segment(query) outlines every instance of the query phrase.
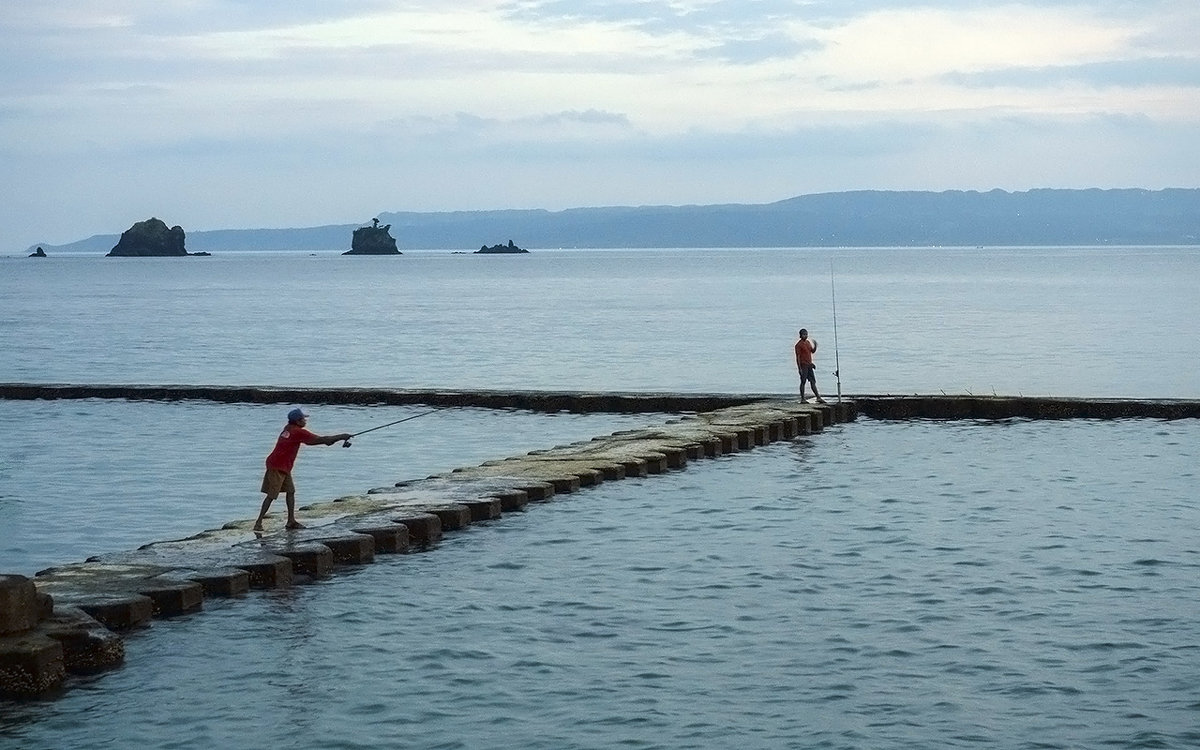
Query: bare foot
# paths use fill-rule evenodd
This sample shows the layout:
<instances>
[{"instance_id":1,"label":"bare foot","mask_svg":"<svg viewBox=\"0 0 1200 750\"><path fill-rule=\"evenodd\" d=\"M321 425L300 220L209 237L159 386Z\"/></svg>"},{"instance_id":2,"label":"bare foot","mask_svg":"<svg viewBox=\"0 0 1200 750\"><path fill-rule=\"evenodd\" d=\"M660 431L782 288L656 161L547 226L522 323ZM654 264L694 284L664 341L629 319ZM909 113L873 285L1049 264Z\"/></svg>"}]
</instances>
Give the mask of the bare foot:
<instances>
[{"instance_id":1,"label":"bare foot","mask_svg":"<svg viewBox=\"0 0 1200 750\"><path fill-rule=\"evenodd\" d=\"M285 528L290 530L302 529L306 527L298 521L291 521L286 524Z\"/></svg>"},{"instance_id":2,"label":"bare foot","mask_svg":"<svg viewBox=\"0 0 1200 750\"><path fill-rule=\"evenodd\" d=\"M252 528L253 531L259 532L263 531L263 526L261 522L256 522Z\"/></svg>"}]
</instances>

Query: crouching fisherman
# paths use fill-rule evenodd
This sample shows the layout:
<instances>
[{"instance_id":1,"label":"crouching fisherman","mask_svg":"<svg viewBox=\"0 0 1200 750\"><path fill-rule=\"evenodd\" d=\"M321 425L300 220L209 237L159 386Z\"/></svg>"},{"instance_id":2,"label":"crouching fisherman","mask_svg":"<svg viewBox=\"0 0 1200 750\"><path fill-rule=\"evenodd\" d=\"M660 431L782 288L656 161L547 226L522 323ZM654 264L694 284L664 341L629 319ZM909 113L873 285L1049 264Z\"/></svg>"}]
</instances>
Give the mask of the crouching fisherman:
<instances>
[{"instance_id":1,"label":"crouching fisherman","mask_svg":"<svg viewBox=\"0 0 1200 750\"><path fill-rule=\"evenodd\" d=\"M306 429L308 414L298 407L288 412L288 422L278 437L276 445L266 459L266 468L261 488L265 496L257 519L253 527L255 531L262 531L264 519L272 503L281 492L285 493L287 513L286 529L304 528L295 517L296 490L292 476L292 470L301 445L330 445L348 440L352 435L345 433L328 436L320 436Z\"/></svg>"}]
</instances>

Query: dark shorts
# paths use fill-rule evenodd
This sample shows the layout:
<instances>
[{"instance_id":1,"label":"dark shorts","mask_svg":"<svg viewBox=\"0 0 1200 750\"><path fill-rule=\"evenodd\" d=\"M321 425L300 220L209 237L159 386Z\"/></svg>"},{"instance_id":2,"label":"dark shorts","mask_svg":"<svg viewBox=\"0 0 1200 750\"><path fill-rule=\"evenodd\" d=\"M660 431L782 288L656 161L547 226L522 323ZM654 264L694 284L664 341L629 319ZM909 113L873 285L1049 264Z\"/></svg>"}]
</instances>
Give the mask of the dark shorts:
<instances>
[{"instance_id":1,"label":"dark shorts","mask_svg":"<svg viewBox=\"0 0 1200 750\"><path fill-rule=\"evenodd\" d=\"M815 370L815 365L799 365L798 367L801 383L808 382L815 384L816 383Z\"/></svg>"},{"instance_id":2,"label":"dark shorts","mask_svg":"<svg viewBox=\"0 0 1200 750\"><path fill-rule=\"evenodd\" d=\"M268 468L265 472L260 491L268 495L275 496L281 493L295 493L295 487L290 473Z\"/></svg>"}]
</instances>

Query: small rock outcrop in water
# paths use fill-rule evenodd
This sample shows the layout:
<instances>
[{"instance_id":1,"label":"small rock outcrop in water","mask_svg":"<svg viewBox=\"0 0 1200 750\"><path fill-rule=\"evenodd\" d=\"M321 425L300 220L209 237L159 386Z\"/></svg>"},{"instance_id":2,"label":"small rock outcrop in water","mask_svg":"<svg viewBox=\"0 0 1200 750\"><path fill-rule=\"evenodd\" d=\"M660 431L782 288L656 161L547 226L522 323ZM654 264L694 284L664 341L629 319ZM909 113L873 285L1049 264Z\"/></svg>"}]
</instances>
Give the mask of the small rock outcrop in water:
<instances>
[{"instance_id":1,"label":"small rock outcrop in water","mask_svg":"<svg viewBox=\"0 0 1200 750\"><path fill-rule=\"evenodd\" d=\"M509 240L507 245L482 246L475 254L502 254L526 253L530 252L515 245L512 240Z\"/></svg>"},{"instance_id":2,"label":"small rock outcrop in water","mask_svg":"<svg viewBox=\"0 0 1200 750\"><path fill-rule=\"evenodd\" d=\"M377 217L371 227L363 227L353 230L352 248L342 255L400 255L396 241L390 234L390 224L380 226Z\"/></svg>"},{"instance_id":3,"label":"small rock outcrop in water","mask_svg":"<svg viewBox=\"0 0 1200 750\"><path fill-rule=\"evenodd\" d=\"M28 257L34 257L43 258L48 257L44 250L40 246L36 248L35 252L31 253Z\"/></svg>"},{"instance_id":4,"label":"small rock outcrop in water","mask_svg":"<svg viewBox=\"0 0 1200 750\"><path fill-rule=\"evenodd\" d=\"M169 228L162 220L153 217L145 221L134 223L130 229L123 232L119 240L106 257L180 257L189 255L185 249L185 232L179 225Z\"/></svg>"}]
</instances>

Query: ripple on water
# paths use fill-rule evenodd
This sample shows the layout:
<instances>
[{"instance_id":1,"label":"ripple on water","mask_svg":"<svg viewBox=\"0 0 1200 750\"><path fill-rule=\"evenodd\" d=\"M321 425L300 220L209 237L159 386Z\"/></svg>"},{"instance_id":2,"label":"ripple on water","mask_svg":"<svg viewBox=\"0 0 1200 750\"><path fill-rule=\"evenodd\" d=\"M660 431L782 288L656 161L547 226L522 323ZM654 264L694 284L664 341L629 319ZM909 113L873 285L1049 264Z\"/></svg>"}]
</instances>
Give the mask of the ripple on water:
<instances>
[{"instance_id":1,"label":"ripple on water","mask_svg":"<svg viewBox=\"0 0 1200 750\"><path fill-rule=\"evenodd\" d=\"M1200 438L1171 428L1177 448L1156 447L1155 466L1140 467L1121 447L1159 428L1140 424L865 424L834 429L800 453L775 445L638 483L612 482L458 536L429 553L384 557L352 574L283 592L257 594L131 635L128 666L71 692L60 702L25 715L17 739L36 750L112 735L127 745L163 746L185 728L189 737L232 746L357 747L400 734L407 746L563 748L672 747L991 747L1000 736L1012 747L1194 746L1194 686L1200 682L1195 566L1181 565L1196 525L1176 519L1189 487L1128 503L1127 477L1140 471L1174 471L1200 454ZM845 452L868 458L872 469L854 472L856 502L805 485L807 471L846 471ZM1073 456L1076 481L1060 483L1050 504L1042 491L1064 455ZM914 443L938 447L888 462L888 449ZM637 524L611 524L612 507L640 518ZM943 499L921 489L923 476L936 476ZM1081 510L1085 493L1104 505L1102 511ZM958 473L964 454L973 454L970 475ZM995 486L996 500L979 495L980 486ZM1136 540L1138 554L1120 556ZM842 441L825 453L825 438Z\"/></svg>"}]
</instances>

